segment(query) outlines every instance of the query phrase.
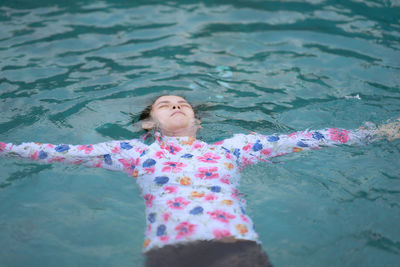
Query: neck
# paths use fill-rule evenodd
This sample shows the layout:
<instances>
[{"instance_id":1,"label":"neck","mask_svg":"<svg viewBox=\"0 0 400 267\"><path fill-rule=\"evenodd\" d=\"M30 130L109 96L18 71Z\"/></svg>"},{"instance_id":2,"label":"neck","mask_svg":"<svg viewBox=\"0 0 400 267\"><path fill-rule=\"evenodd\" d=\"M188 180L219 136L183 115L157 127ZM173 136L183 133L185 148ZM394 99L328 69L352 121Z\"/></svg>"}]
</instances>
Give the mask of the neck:
<instances>
[{"instance_id":1,"label":"neck","mask_svg":"<svg viewBox=\"0 0 400 267\"><path fill-rule=\"evenodd\" d=\"M181 137L186 136L196 138L197 127L188 127L188 128L173 130L162 130L162 135L164 136L177 137Z\"/></svg>"}]
</instances>

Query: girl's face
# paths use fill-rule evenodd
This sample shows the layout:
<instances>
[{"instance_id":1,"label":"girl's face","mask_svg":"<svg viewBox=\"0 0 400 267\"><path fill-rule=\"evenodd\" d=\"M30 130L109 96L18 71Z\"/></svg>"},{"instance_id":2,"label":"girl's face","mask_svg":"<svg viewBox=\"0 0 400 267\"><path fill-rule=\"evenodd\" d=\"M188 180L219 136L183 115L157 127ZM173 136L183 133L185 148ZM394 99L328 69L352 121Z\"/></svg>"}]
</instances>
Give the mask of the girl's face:
<instances>
[{"instance_id":1,"label":"girl's face","mask_svg":"<svg viewBox=\"0 0 400 267\"><path fill-rule=\"evenodd\" d=\"M191 130L195 125L195 121L194 112L190 104L186 100L181 97L172 95L169 95L160 97L156 100L152 106L151 116L154 124L155 122L160 127L162 132L167 133L180 133L183 131Z\"/></svg>"}]
</instances>

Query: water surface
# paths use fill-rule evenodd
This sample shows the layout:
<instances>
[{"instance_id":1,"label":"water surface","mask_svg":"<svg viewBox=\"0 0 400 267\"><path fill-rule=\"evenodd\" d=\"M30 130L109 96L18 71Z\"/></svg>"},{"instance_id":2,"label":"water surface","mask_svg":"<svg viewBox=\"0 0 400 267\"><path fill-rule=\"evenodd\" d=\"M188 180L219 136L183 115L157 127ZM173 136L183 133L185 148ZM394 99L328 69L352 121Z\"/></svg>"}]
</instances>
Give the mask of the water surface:
<instances>
[{"instance_id":1,"label":"water surface","mask_svg":"<svg viewBox=\"0 0 400 267\"><path fill-rule=\"evenodd\" d=\"M308 0L304 1L75 1L7 1L0 2L0 141L19 143L25 141L80 144L95 143L113 139L138 138L141 130L130 124L130 115L136 117L154 96L166 93L184 95L199 108L202 118L201 139L211 142L242 132L287 133L298 130L331 127L357 128L365 121L380 123L400 116L400 2L395 0L351 1ZM340 147L290 155L280 159L285 164L263 164L247 169L243 175L241 189L248 201L248 212L254 221L264 247L275 266L396 266L400 261L399 203L400 199L399 170L400 143L380 141L364 147ZM0 266L140 266L143 262L141 251L145 223L143 202L136 184L124 174L61 164L44 165L22 160L1 158L0 166Z\"/></svg>"}]
</instances>

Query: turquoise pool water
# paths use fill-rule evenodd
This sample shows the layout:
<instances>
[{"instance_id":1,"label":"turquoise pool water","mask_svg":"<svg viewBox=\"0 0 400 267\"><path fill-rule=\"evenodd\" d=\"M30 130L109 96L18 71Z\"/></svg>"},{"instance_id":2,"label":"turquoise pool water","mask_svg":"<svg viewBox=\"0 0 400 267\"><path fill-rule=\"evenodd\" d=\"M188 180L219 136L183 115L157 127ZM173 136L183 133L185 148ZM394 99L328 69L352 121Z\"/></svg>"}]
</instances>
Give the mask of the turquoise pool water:
<instances>
[{"instance_id":1,"label":"turquoise pool water","mask_svg":"<svg viewBox=\"0 0 400 267\"><path fill-rule=\"evenodd\" d=\"M140 130L130 125L130 115L136 116L154 96L163 93L182 94L198 106L203 121L200 136L207 141L216 141L238 132L287 133L297 130L331 127L357 128L367 120L378 124L400 117L400 2L395 0L345 1L314 0L304 1L70 1L7 1L0 2L0 141L18 143L26 141L81 144L140 137ZM399 166L400 144L399 140L392 142L380 141L364 147L345 146L289 155L278 159L284 164L262 164L247 169L243 174L241 189L248 201L248 212L253 219L265 249L275 266L397 266L400 261L400 170ZM0 166L0 266L142 266L141 250L145 223L143 203L136 183L124 174L61 164L42 165L22 160L1 158Z\"/></svg>"}]
</instances>

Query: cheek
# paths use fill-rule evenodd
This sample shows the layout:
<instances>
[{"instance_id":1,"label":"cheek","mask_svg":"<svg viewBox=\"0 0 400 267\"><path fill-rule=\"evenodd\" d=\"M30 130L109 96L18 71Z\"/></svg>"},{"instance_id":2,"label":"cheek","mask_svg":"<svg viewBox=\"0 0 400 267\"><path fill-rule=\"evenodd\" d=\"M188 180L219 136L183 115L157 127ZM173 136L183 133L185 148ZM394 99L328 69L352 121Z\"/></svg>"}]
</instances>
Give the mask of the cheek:
<instances>
[{"instance_id":1,"label":"cheek","mask_svg":"<svg viewBox=\"0 0 400 267\"><path fill-rule=\"evenodd\" d=\"M163 112L159 112L155 111L157 112L153 112L151 116L153 120L154 120L158 122L163 123L165 120L165 114L161 113Z\"/></svg>"},{"instance_id":2,"label":"cheek","mask_svg":"<svg viewBox=\"0 0 400 267\"><path fill-rule=\"evenodd\" d=\"M187 113L188 114L190 118L194 118L194 112L191 108Z\"/></svg>"}]
</instances>

